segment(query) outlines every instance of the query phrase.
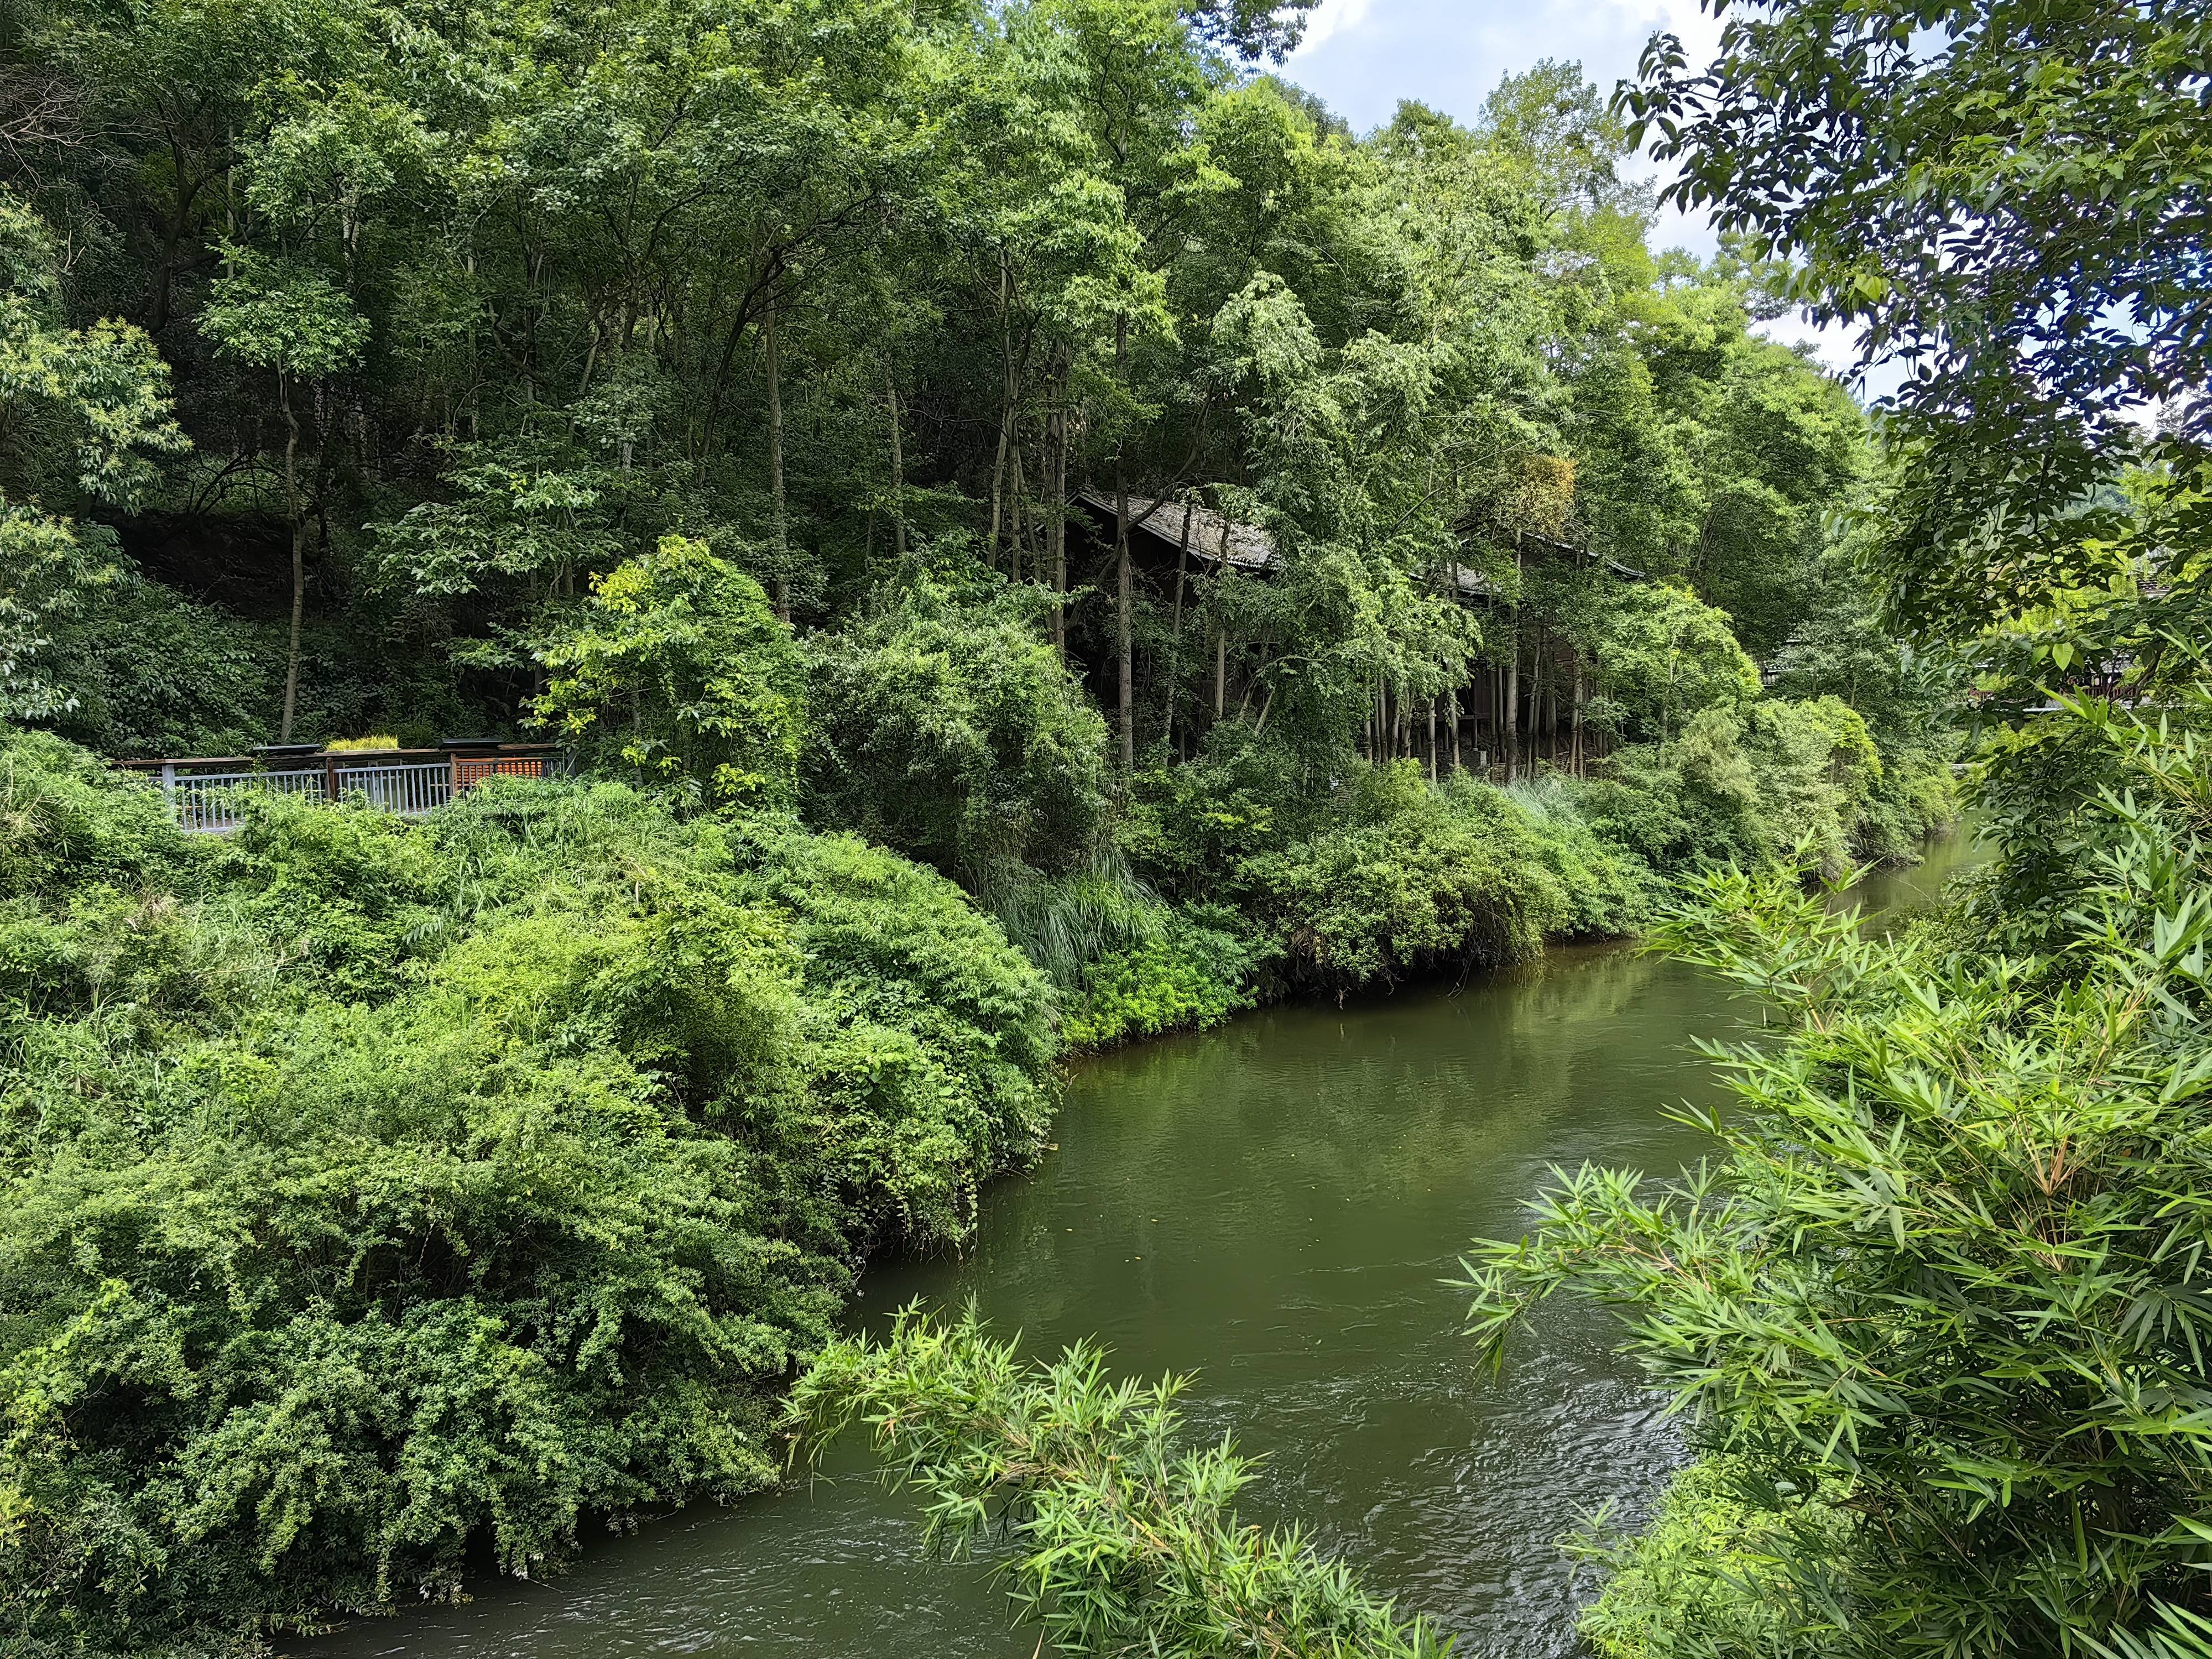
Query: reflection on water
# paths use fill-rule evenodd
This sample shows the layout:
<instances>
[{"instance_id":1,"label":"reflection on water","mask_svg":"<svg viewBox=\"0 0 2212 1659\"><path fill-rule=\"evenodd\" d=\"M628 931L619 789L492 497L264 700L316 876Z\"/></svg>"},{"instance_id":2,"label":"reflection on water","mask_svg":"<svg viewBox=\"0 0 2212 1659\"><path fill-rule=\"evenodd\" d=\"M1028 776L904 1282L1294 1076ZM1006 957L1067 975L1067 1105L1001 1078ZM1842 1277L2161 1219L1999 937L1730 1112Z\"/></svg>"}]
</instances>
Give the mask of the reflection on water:
<instances>
[{"instance_id":1,"label":"reflection on water","mask_svg":"<svg viewBox=\"0 0 2212 1659\"><path fill-rule=\"evenodd\" d=\"M860 1318L877 1318L908 1298L977 1299L987 1316L1042 1348L1097 1334L1126 1370L1195 1371L1188 1412L1201 1436L1229 1431L1269 1459L1246 1509L1255 1520L1304 1518L1368 1578L1458 1632L1462 1653L1528 1659L1569 1652L1577 1588L1552 1541L1582 1513L1612 1498L1633 1519L1662 1484L1680 1443L1655 1398L1610 1353L1611 1324L1581 1309L1549 1310L1498 1380L1477 1376L1461 1326L1464 1296L1443 1284L1468 1237L1517 1233L1525 1201L1552 1165L1589 1159L1666 1170L1698 1156L1702 1138L1660 1115L1664 1106L1712 1090L1688 1040L1735 1024L1724 991L1687 970L1619 947L1557 951L1539 964L1463 988L1260 1012L1210 1036L1169 1040L1085 1064L1056 1127L1060 1147L1034 1175L995 1188L966 1259L890 1264L868 1275ZM299 1648L322 1659L384 1654L509 1659L668 1652L842 1658L1028 1659L1036 1638L1007 1631L1002 1600L978 1566L918 1559L911 1503L876 1488L855 1452L834 1482L667 1518L601 1545L551 1584L483 1583L471 1603L357 1625ZM1965 853L1963 837L1865 896L1885 904L1924 898Z\"/></svg>"}]
</instances>

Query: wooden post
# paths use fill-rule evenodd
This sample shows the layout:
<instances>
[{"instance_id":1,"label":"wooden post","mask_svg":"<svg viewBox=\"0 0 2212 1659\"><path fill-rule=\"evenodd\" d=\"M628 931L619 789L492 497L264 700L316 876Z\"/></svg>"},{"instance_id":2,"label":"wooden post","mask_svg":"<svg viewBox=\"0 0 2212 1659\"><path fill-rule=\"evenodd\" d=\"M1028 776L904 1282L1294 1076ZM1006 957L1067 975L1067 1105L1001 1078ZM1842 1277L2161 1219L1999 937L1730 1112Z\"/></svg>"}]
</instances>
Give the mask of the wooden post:
<instances>
[{"instance_id":1,"label":"wooden post","mask_svg":"<svg viewBox=\"0 0 2212 1659\"><path fill-rule=\"evenodd\" d=\"M1183 504L1182 521L1178 550L1173 620L1163 715L1163 739L1172 748L1174 742L1174 721L1180 669L1180 641L1183 617L1187 561L1194 511L1192 505L1187 499Z\"/></svg>"}]
</instances>

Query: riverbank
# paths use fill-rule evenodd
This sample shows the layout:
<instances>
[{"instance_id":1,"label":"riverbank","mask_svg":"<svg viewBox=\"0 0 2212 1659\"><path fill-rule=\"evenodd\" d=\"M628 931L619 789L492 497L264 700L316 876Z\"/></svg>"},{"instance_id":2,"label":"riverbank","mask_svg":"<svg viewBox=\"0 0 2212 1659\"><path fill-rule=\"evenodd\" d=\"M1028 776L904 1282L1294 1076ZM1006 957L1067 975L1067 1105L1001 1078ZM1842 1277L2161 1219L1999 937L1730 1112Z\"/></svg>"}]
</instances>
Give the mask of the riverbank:
<instances>
[{"instance_id":1,"label":"riverbank","mask_svg":"<svg viewBox=\"0 0 2212 1659\"><path fill-rule=\"evenodd\" d=\"M53 738L7 733L0 859L9 1048L0 1250L11 1396L28 1416L3 1474L23 1517L1 1570L17 1636L95 1650L228 1642L242 1632L455 1593L483 1568L538 1575L574 1549L584 1517L748 1496L779 1479L775 1407L791 1376L831 1332L872 1254L972 1249L986 1182L1037 1160L1060 1088L1054 987L952 881L894 854L775 816L700 815L620 783L488 785L413 827L363 808L263 800L228 838L179 835L155 792ZM1509 793L1463 779L1435 789L1405 764L1353 775L1327 816L1222 860L1221 903L1144 896L1173 918L1167 966L1195 971L1200 1018L1305 989L1333 994L1524 960L1551 938L1620 930L1651 872L1610 844L1563 786ZM1145 965L1131 1007L1161 1009L1157 934L1091 955Z\"/></svg>"},{"instance_id":2,"label":"riverbank","mask_svg":"<svg viewBox=\"0 0 2212 1659\"><path fill-rule=\"evenodd\" d=\"M1948 772L1911 753L1885 772L1869 750L1854 779L1821 743L1777 759L1710 721L1698 739L1625 754L1604 775L1583 779L1550 773L1502 787L1462 772L1432 782L1413 762L1353 769L1330 794L1300 805L1267 799L1237 769L1194 767L1141 784L1122 837L1139 888L1117 898L1118 935L1094 926L1088 956L1061 949L1036 915L1049 904L997 905L1011 936L1053 975L1063 999L1063 1038L1072 1050L1095 1051L1176 1030L1208 1029L1241 1011L1310 993L1335 998L1425 980L1452 980L1533 958L1548 946L1632 937L1646 925L1677 875L1706 863L1797 861L1829 878L1863 860L1905 864L1956 823L1956 793ZM1075 890L1095 905L1095 878Z\"/></svg>"}]
</instances>

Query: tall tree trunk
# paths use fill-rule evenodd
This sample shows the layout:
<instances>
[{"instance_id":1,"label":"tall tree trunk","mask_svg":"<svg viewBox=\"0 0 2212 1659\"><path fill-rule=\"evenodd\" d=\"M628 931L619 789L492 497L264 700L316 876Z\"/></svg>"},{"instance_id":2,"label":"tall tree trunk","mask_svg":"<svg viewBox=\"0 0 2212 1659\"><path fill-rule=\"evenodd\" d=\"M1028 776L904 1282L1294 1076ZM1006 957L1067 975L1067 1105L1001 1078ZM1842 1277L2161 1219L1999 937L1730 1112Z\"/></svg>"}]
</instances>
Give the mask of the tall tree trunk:
<instances>
[{"instance_id":1,"label":"tall tree trunk","mask_svg":"<svg viewBox=\"0 0 2212 1659\"><path fill-rule=\"evenodd\" d=\"M1050 517L1047 527L1054 598L1051 624L1054 646L1064 661L1066 655L1066 629L1064 603L1066 588L1066 524L1067 464L1066 399L1067 373L1064 368L1060 375L1048 422L1048 443L1051 452Z\"/></svg>"},{"instance_id":2,"label":"tall tree trunk","mask_svg":"<svg viewBox=\"0 0 2212 1659\"><path fill-rule=\"evenodd\" d=\"M1001 413L992 481L990 531L986 550L986 564L994 565L1000 538L1004 483L1014 422L1015 371L1007 315L1009 277L1007 258L1002 250L1000 257L1000 280L999 287L999 307L1002 340L1003 380Z\"/></svg>"},{"instance_id":3,"label":"tall tree trunk","mask_svg":"<svg viewBox=\"0 0 2212 1659\"><path fill-rule=\"evenodd\" d=\"M1180 644L1183 617L1187 562L1194 509L1188 500L1183 504L1182 523L1179 539L1173 617L1163 714L1163 735L1171 747L1174 742L1175 706L1178 688L1180 667Z\"/></svg>"},{"instance_id":4,"label":"tall tree trunk","mask_svg":"<svg viewBox=\"0 0 2212 1659\"><path fill-rule=\"evenodd\" d=\"M1437 698L1432 694L1426 701L1426 716L1427 764L1429 782L1435 784L1438 778L1437 758Z\"/></svg>"},{"instance_id":5,"label":"tall tree trunk","mask_svg":"<svg viewBox=\"0 0 2212 1659\"><path fill-rule=\"evenodd\" d=\"M1511 644L1511 652L1506 673L1504 710L1501 723L1501 739L1504 758L1506 782L1513 782L1518 775L1519 748L1519 715L1520 645L1517 626Z\"/></svg>"},{"instance_id":6,"label":"tall tree trunk","mask_svg":"<svg viewBox=\"0 0 2212 1659\"><path fill-rule=\"evenodd\" d=\"M1540 627L1530 647L1530 684L1527 713L1528 742L1527 759L1529 771L1534 774L1539 759L1543 735L1543 712L1547 680L1543 633Z\"/></svg>"},{"instance_id":7,"label":"tall tree trunk","mask_svg":"<svg viewBox=\"0 0 2212 1659\"><path fill-rule=\"evenodd\" d=\"M891 476L891 509L895 556L902 560L907 551L906 532L903 518L903 462L899 399L894 378L887 365L886 374Z\"/></svg>"},{"instance_id":8,"label":"tall tree trunk","mask_svg":"<svg viewBox=\"0 0 2212 1659\"><path fill-rule=\"evenodd\" d=\"M1224 716L1225 703L1225 624L1217 624L1214 678L1213 714L1217 725Z\"/></svg>"},{"instance_id":9,"label":"tall tree trunk","mask_svg":"<svg viewBox=\"0 0 2212 1659\"><path fill-rule=\"evenodd\" d=\"M1011 449L1012 488L1008 506L1007 542L1009 551L1008 578L1018 584L1021 578L1023 558L1025 550L1027 521L1026 481L1019 441L1018 436Z\"/></svg>"},{"instance_id":10,"label":"tall tree trunk","mask_svg":"<svg viewBox=\"0 0 2212 1659\"><path fill-rule=\"evenodd\" d=\"M766 300L763 319L769 423L769 441L776 613L780 620L789 622L788 585L788 542L784 472L783 423L780 394L780 363L777 304L772 290Z\"/></svg>"},{"instance_id":11,"label":"tall tree trunk","mask_svg":"<svg viewBox=\"0 0 2212 1659\"><path fill-rule=\"evenodd\" d=\"M1124 775L1133 773L1135 747L1133 636L1133 582L1128 539L1128 497L1123 445L1118 439L1115 457L1116 625L1121 761ZM1116 374L1126 382L1127 313L1116 317Z\"/></svg>"},{"instance_id":12,"label":"tall tree trunk","mask_svg":"<svg viewBox=\"0 0 2212 1659\"><path fill-rule=\"evenodd\" d=\"M1448 716L1449 731L1450 768L1455 773L1461 769L1461 714L1458 689L1455 685L1448 693Z\"/></svg>"},{"instance_id":13,"label":"tall tree trunk","mask_svg":"<svg viewBox=\"0 0 2212 1659\"><path fill-rule=\"evenodd\" d=\"M1570 766L1574 774L1578 777L1585 775L1583 754L1583 717L1584 697L1584 683L1582 665L1578 653L1575 659L1571 708Z\"/></svg>"},{"instance_id":14,"label":"tall tree trunk","mask_svg":"<svg viewBox=\"0 0 2212 1659\"><path fill-rule=\"evenodd\" d=\"M279 735L280 744L291 742L296 706L304 604L304 515L298 489L296 464L299 424L290 396L289 377L279 373L280 403L287 428L284 470L288 516L290 521L291 604L287 672Z\"/></svg>"}]
</instances>

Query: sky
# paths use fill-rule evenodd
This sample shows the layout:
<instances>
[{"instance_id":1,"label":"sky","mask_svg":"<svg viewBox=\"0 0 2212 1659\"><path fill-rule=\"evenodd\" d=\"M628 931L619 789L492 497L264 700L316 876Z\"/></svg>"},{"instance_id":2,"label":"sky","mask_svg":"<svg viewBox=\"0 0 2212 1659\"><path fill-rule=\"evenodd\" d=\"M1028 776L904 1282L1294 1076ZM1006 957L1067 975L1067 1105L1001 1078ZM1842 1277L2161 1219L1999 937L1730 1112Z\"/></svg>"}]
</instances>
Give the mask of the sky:
<instances>
[{"instance_id":1,"label":"sky","mask_svg":"<svg viewBox=\"0 0 2212 1659\"><path fill-rule=\"evenodd\" d=\"M1316 94L1362 132L1389 120L1401 99L1416 99L1462 121L1472 121L1504 75L1523 71L1546 57L1581 62L1585 76L1608 94L1617 80L1633 77L1644 45L1655 29L1676 33L1693 63L1709 59L1719 40L1720 21L1693 0L1321 0L1299 48L1282 70L1286 78ZM1802 317L1788 316L1765 325L1762 331L1787 343L1811 342L1822 362L1840 372L1854 368L1856 357L1847 335L1814 329ZM1702 214L1688 217L1670 208L1653 230L1654 246L1684 247L1705 258L1717 251L1714 233ZM1658 177L1655 165L1645 162L1642 177Z\"/></svg>"}]
</instances>

